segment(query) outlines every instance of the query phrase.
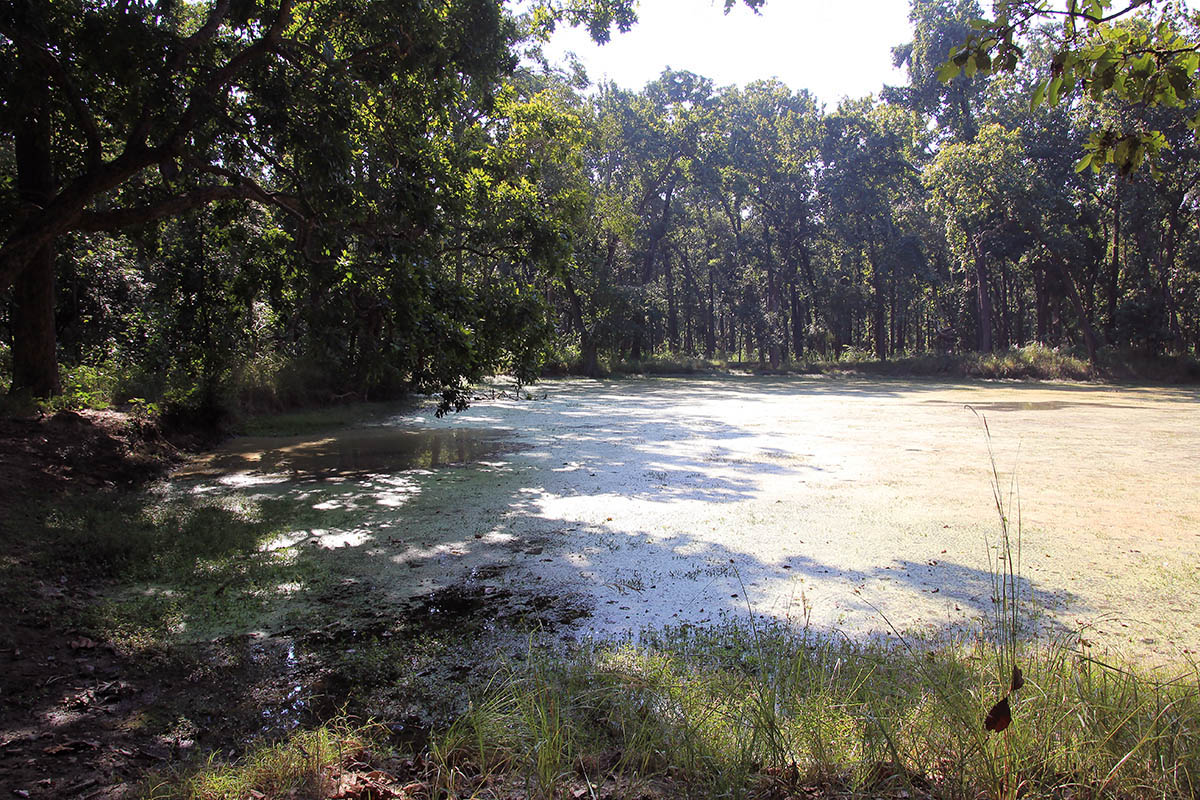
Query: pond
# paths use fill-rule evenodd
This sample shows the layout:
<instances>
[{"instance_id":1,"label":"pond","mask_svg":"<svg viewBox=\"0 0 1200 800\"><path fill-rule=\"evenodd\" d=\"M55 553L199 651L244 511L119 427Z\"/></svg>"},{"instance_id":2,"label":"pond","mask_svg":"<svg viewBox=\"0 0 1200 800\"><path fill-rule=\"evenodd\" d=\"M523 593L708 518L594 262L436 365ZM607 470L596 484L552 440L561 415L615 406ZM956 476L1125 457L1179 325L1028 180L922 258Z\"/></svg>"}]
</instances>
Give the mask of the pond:
<instances>
[{"instance_id":1,"label":"pond","mask_svg":"<svg viewBox=\"0 0 1200 800\"><path fill-rule=\"evenodd\" d=\"M572 637L633 635L647 627L769 616L853 636L912 635L935 638L962 633L990 611L999 517L992 490L994 463L1013 536L1020 532L1020 569L1029 633L1079 635L1098 657L1108 648L1170 660L1200 653L1200 618L1192 599L1200 592L1200 396L1195 389L1102 387L1083 385L732 376L591 381L567 380L537 384L533 399L485 399L447 419L412 410L365 426L314 437L238 440L188 467L174 480L172 492L283 500L306 508L305 524L266 545L284 551L301 548L355 585L370 585L373 604L402 604L467 584L483 598L537 597L531 607L545 610L547 597L572 610L558 620Z\"/></svg>"}]
</instances>

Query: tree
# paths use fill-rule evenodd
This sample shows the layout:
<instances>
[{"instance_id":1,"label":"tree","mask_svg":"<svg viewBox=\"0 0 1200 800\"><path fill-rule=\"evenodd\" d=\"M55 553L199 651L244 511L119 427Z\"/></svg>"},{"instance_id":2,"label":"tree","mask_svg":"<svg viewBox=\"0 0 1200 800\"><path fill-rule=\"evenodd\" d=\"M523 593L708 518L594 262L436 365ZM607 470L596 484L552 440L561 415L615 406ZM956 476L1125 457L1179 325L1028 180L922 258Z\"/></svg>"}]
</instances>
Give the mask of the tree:
<instances>
[{"instance_id":1,"label":"tree","mask_svg":"<svg viewBox=\"0 0 1200 800\"><path fill-rule=\"evenodd\" d=\"M888 311L901 278L902 263L898 258L904 236L897 223L897 210L902 195L917 184L917 169L907 156L905 138L911 139L912 132L897 124L907 116L888 113L899 110L885 106L871 108L866 102L844 103L837 113L826 118L822 155L823 166L819 191L830 231L837 236L845 256L867 280L872 338L876 357L884 361L889 355Z\"/></svg>"},{"instance_id":2,"label":"tree","mask_svg":"<svg viewBox=\"0 0 1200 800\"><path fill-rule=\"evenodd\" d=\"M1064 9L1051 8L1039 0L998 0L994 18L971 21L975 32L950 51L938 77L949 82L959 76L1017 69L1037 28L1052 20L1061 21L1052 56L1032 90L1031 105L1055 104L1076 94L1154 107L1188 108L1200 93L1200 40L1174 4L1157 0L1068 0ZM1078 167L1098 170L1102 164L1114 164L1123 175L1136 171L1149 156L1152 160L1167 143L1161 130L1151 127L1120 128L1104 127L1093 131ZM1189 111L1191 128L1200 127L1200 111Z\"/></svg>"},{"instance_id":3,"label":"tree","mask_svg":"<svg viewBox=\"0 0 1200 800\"><path fill-rule=\"evenodd\" d=\"M960 140L971 141L977 133L976 109L983 86L982 75L958 75L948 80L942 80L939 73L950 50L969 36L972 30L970 23L981 16L978 0L912 0L910 18L914 28L913 42L892 49L895 67L906 67L910 84L905 87L888 87L884 93L884 99L936 119L941 127Z\"/></svg>"},{"instance_id":4,"label":"tree","mask_svg":"<svg viewBox=\"0 0 1200 800\"><path fill-rule=\"evenodd\" d=\"M54 347L54 247L59 238L70 231L115 231L155 222L216 201L240 200L281 209L301 249L315 258L328 257L315 232L335 229L412 242L424 236L440 192L418 156L429 151L429 127L444 119L448 108L470 106L477 117L489 113L499 81L517 66L512 50L521 28L496 0L341 2L334 0L214 0L204 3L80 0L55 3L21 0L0 9L1 135L12 142L22 214L0 233L0 290L14 286L14 387L46 396L59 390ZM627 29L633 19L628 0L603 0L597 3L537 6L532 26L562 20L587 22L597 35L611 23ZM393 160L363 169L364 140L388 138ZM381 184L392 194L387 204L376 203Z\"/></svg>"}]
</instances>

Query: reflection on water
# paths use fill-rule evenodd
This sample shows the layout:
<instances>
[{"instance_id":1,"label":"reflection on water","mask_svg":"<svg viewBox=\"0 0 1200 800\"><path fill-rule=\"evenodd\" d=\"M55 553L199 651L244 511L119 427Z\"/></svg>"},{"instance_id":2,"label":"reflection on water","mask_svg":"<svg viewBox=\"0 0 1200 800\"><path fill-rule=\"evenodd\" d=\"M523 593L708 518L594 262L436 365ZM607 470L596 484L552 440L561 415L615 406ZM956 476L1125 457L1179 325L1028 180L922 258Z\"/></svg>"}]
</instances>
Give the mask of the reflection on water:
<instances>
[{"instance_id":1,"label":"reflection on water","mask_svg":"<svg viewBox=\"0 0 1200 800\"><path fill-rule=\"evenodd\" d=\"M1079 407L1087 407L1111 409L1137 408L1139 406L1110 403L1069 401L1061 400L975 402L966 404L949 400L923 400L928 404L961 405L980 411L1010 412L1015 411L1051 411Z\"/></svg>"},{"instance_id":2,"label":"reflection on water","mask_svg":"<svg viewBox=\"0 0 1200 800\"><path fill-rule=\"evenodd\" d=\"M389 426L341 431L323 436L265 437L243 437L233 440L218 450L194 462L176 473L177 477L214 477L236 473L269 474L317 478L429 468L473 462L496 454L515 451L516 446L504 433L493 430L462 428L430 430L404 430Z\"/></svg>"}]
</instances>

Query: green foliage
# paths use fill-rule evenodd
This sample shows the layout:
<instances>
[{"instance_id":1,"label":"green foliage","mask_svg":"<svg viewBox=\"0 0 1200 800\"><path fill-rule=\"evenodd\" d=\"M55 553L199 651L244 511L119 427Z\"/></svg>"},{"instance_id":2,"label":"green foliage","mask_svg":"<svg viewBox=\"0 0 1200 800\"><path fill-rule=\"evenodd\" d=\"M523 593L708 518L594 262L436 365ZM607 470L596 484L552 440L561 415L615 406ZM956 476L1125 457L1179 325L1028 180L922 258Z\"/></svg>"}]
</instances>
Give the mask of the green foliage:
<instances>
[{"instance_id":1,"label":"green foliage","mask_svg":"<svg viewBox=\"0 0 1200 800\"><path fill-rule=\"evenodd\" d=\"M520 39L561 21L588 26L599 40L634 21L628 0L540 5L521 20L495 0L458 0L441 6L395 1L349 7L321 0L135 8L83 0L50 9L24 3L0 13L0 59L8 103L0 158L16 161L22 175L53 173L45 207L33 210L0 246L0 290L25 271L32 249L48 238L64 247L61 269L71 290L65 303L64 350L72 362L95 367L115 354L134 361L153 386L138 387L136 394L207 411L226 404L239 370L259 358L305 355L333 371L333 387L379 397L407 390L440 392L444 409L463 406L464 382L496 369L511 368L527 379L536 372L545 321L530 302L501 304L488 276L498 268L528 290L533 274L564 254L552 208L570 214L572 187L556 188L541 176L577 147L581 128L551 97L521 90L514 48ZM16 130L47 118L54 132L28 145ZM15 198L16 185L0 185L5 203ZM37 324L54 326L43 308Z\"/></svg>"},{"instance_id":2,"label":"green foliage","mask_svg":"<svg viewBox=\"0 0 1200 800\"><path fill-rule=\"evenodd\" d=\"M1096 367L1105 347L1147 359L1194 353L1200 344L1200 231L1190 213L1199 151L1190 129L1195 24L1182 16L1076 3L1059 30L1041 30L1042 10L1027 2L1006 2L988 23L973 0L913 0L914 40L894 51L909 84L826 110L810 94L769 80L723 89L695 73L669 70L638 92L606 85L586 94L577 78L517 57L559 24L584 24L599 38L633 21L627 2L533 4L517 13L487 0L455 0L440 11L392 0L343 12L325 0L304 0L282 16L274 2L128 11L81 0L52 8L19 6L0 14L0 59L9 67L0 164L18 165L16 136L49 69L56 192L121 164L142 164L62 218L29 223L56 226L57 336L67 393L57 406L139 404L221 420L235 414L425 392L440 398L440 412L464 407L471 382L504 371L525 385L548 368L596 374L623 364L692 366L722 359L773 369L860 352L877 362L920 353L1084 348ZM240 88L205 106L188 100L208 80ZM8 342L22 322L11 299L0 310L0 338ZM281 18L277 58L250 48ZM28 232L8 231L1 262L12 264ZM389 61L373 57L401 39L421 43ZM15 182L0 182L0 207L17 207ZM128 139L145 128L151 159ZM0 351L0 382L12 374L11 356ZM940 74L947 49L970 39Z\"/></svg>"},{"instance_id":3,"label":"green foliage","mask_svg":"<svg viewBox=\"0 0 1200 800\"><path fill-rule=\"evenodd\" d=\"M1042 20L1060 18L1062 27L1054 39L1053 54L1032 85L1030 105L1034 110L1044 102L1052 106L1078 93L1095 101L1109 100L1146 108L1162 107L1184 109L1192 106L1200 85L1200 44L1192 31L1184 32L1186 22L1172 5L1141 2L1120 3L1109 0L1071 0L1062 12L1028 0L1005 0L997 4L994 19L973 19L971 34L949 51L949 57L937 74L942 81L1000 71L1014 72L1024 57L1028 37ZM1092 132L1076 169L1099 171L1103 164L1113 164L1123 176L1135 172L1148 159L1152 164L1169 144L1162 131L1144 123L1128 130L1108 125ZM1200 111L1188 110L1188 125L1194 130L1200 123Z\"/></svg>"}]
</instances>

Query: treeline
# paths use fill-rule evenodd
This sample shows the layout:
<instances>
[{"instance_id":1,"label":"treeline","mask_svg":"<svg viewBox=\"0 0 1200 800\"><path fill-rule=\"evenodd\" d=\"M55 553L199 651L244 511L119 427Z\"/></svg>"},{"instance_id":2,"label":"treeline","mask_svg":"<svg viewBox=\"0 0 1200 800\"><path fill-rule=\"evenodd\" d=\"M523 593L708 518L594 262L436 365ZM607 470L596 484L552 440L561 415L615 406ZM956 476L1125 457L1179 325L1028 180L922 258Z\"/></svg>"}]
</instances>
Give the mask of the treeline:
<instances>
[{"instance_id":1,"label":"treeline","mask_svg":"<svg viewBox=\"0 0 1200 800\"><path fill-rule=\"evenodd\" d=\"M1028 68L1001 77L964 76L944 84L936 75L952 45L967 39L979 8L969 1L915 0L915 42L895 50L896 64L908 67L909 85L826 109L807 93L770 81L723 89L694 74L668 72L638 93L604 86L584 100L558 89L591 137L582 150L579 183L588 185L590 233L578 239L555 306L578 338L583 369L592 372L598 357L639 360L652 352L727 358L777 367L791 360L836 358L849 350L881 360L926 352L987 352L1036 344L1071 350L1093 362L1112 351L1143 357L1195 352L1200 345L1200 240L1195 189L1200 176L1196 138L1187 121L1195 109L1147 109L1088 99L1030 111L1031 86L1040 69L1036 40ZM1153 169L1092 168L1080 163L1085 143L1096 131L1140 122L1160 127L1167 141Z\"/></svg>"},{"instance_id":2,"label":"treeline","mask_svg":"<svg viewBox=\"0 0 1200 800\"><path fill-rule=\"evenodd\" d=\"M1012 74L938 79L949 48L967 39L980 10L972 0L913 0L914 41L894 52L910 83L828 109L808 93L771 81L726 88L691 73L669 71L640 91L588 86L577 71L547 66L538 49L555 23L586 23L598 38L632 21L627 2L562 4L517 17L492 0L374 3L360 9L329 2L173 3L14 4L0 21L2 288L0 371L14 390L100 401L138 398L214 408L233 402L268 405L432 390L448 409L463 404L467 382L501 370L532 381L550 361L596 375L608 365L668 354L781 366L806 360L994 351L1042 343L1097 361L1114 351L1152 357L1200 350L1200 226L1197 219L1198 150L1187 111L1085 98L1029 110L1034 81L1055 49L1052 29L1027 44L1028 62ZM1152 169L1080 164L1084 143L1098 132L1149 123L1166 139ZM1173 23L1194 41L1196 32L1183 17Z\"/></svg>"}]
</instances>

